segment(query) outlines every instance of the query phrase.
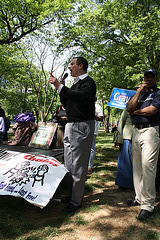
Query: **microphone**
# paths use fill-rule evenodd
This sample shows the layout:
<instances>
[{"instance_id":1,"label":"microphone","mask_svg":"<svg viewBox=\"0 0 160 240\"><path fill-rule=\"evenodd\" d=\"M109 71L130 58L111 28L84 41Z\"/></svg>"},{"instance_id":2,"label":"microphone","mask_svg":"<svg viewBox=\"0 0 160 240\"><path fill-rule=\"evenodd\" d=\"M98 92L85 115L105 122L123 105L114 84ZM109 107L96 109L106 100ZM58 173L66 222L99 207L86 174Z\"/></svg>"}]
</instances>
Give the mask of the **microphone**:
<instances>
[{"instance_id":1,"label":"microphone","mask_svg":"<svg viewBox=\"0 0 160 240\"><path fill-rule=\"evenodd\" d=\"M62 81L66 79L68 77L68 73L65 73L63 77L62 76Z\"/></svg>"}]
</instances>

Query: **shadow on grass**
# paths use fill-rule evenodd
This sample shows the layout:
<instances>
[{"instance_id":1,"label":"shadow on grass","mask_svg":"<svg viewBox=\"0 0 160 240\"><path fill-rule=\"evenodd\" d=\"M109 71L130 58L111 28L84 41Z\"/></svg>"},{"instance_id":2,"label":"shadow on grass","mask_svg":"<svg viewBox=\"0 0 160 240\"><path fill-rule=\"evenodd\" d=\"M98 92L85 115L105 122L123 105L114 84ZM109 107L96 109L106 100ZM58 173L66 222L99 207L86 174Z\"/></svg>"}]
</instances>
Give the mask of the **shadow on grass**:
<instances>
[{"instance_id":1,"label":"shadow on grass","mask_svg":"<svg viewBox=\"0 0 160 240\"><path fill-rule=\"evenodd\" d=\"M116 187L113 183L115 179L116 171L116 163L118 156L118 149L113 147L112 136L103 133L98 136L98 143L96 146L96 156L93 175L86 182L85 191L85 195L81 212L91 214L101 209L109 209L109 214L106 216L101 215L95 219L89 225L90 230L103 233L104 239L114 239L119 240L124 239L128 239L135 234L141 237L136 239L153 239L157 240L157 233L149 229L153 226L160 227L160 205L157 205L155 215L145 222L147 226L145 232L143 227L138 226L138 227L133 224L129 224L122 230L121 228L115 227L115 220L117 216L117 211L124 217L128 215L131 210L127 205L126 200L134 198L134 191L132 190L122 191ZM67 233L70 234L74 229L76 223L71 224L73 220L72 217L78 213L67 214L63 211L66 206L67 205L56 202L52 199L45 208L41 209L29 203L23 199L9 196L0 196L0 239L9 240L13 239L22 240L35 240L54 239L54 237ZM62 181L54 196L58 196L66 193L66 188L65 181ZM118 233L117 238L112 238L112 232L117 231ZM84 223L83 219L79 219L78 223ZM102 224L102 223L106 217L107 224ZM105 184L112 181L112 185L107 185ZM134 216L137 217L137 211ZM62 228L61 226L66 226Z\"/></svg>"},{"instance_id":2,"label":"shadow on grass","mask_svg":"<svg viewBox=\"0 0 160 240\"><path fill-rule=\"evenodd\" d=\"M2 196L0 199L0 210L1 214L0 225L0 239L18 239L35 240L46 239L47 236L52 236L52 237L66 233L71 233L74 229L74 225L68 225L72 222L71 217L75 214L70 214L68 215L63 212L65 206L59 203L52 200L50 202L43 210L30 204L24 200L20 198L16 198L8 196ZM83 212L90 214L97 211L101 208L109 208L109 215L105 216L101 215L98 217L94 223L94 228L91 223L90 230L103 231L103 234L108 240L109 232L115 230L115 224L113 220L117 218L117 206L119 214L126 216L130 213L130 209L127 205L126 201L134 196L134 191L130 190L125 192L118 189L110 186L101 193L85 195L82 211ZM135 233L142 235L141 239L156 239L157 233L156 231L148 230L144 231L144 228L140 227L137 228L137 225L132 224L127 226L123 230L119 231L119 235L117 239L128 239L127 237L133 236ZM159 221L160 217L160 205L158 204L156 208L156 212L153 217L147 220L144 224L151 227L159 227L160 223ZM104 217L110 222L104 225L100 223L104 220ZM61 225L66 225L65 230L60 230ZM30 233L30 236L24 238L25 233ZM135 212L135 219L137 215ZM19 237L23 235L23 238Z\"/></svg>"},{"instance_id":3,"label":"shadow on grass","mask_svg":"<svg viewBox=\"0 0 160 240\"><path fill-rule=\"evenodd\" d=\"M70 216L74 214L68 215L63 212L63 211L66 206L52 200L48 204L44 209L32 205L23 199L9 196L0 196L0 212L1 216L0 221L0 239L20 239L20 236L23 236L23 239L45 239L45 236L53 236L57 234L61 225L68 224L70 220ZM92 193L96 188L103 188L103 181L111 181L115 178L114 173L117 167L109 166L106 164L116 158L117 152L115 149L106 148L105 144L103 144L105 134L102 134L102 138L100 135L100 140L98 140L97 152L97 156L95 162L95 167L93 176L95 177L96 181L91 184L86 183L85 192L88 194ZM65 195L66 190L66 186L65 181L62 181L54 196L54 197L63 194ZM25 237L25 234L34 233L30 235L32 236ZM99 174L103 173L103 179ZM67 231L72 231L72 229L68 229ZM108 140L107 145L109 141L112 142L112 140Z\"/></svg>"},{"instance_id":4,"label":"shadow on grass","mask_svg":"<svg viewBox=\"0 0 160 240\"><path fill-rule=\"evenodd\" d=\"M72 222L71 217L75 214L70 214L68 215L63 212L64 207L66 206L52 200L50 202L43 210L30 204L24 200L20 198L16 198L7 196L2 196L0 200L0 210L1 214L0 225L0 239L15 239L38 240L46 239L48 235L52 237L66 233L70 233L75 230L73 225L68 225ZM106 240L109 235L109 232L114 230L115 226L113 219L116 219L117 215L117 206L119 214L124 216L130 213L130 209L126 203L127 199L131 199L134 195L134 191L132 190L124 192L111 186L106 189L102 191L102 193L95 194L91 192L89 195L85 196L82 211L91 214L99 210L103 206L104 209L110 206L112 209L107 217L107 221L109 221L109 224L101 224L102 221L104 221L104 216L99 216L94 223L94 227L90 227L90 231L91 230L103 231L103 236L107 235L106 236ZM150 231L146 231L141 227L137 228L134 224L126 227L119 232L119 237L115 239L129 239L126 237L132 236L136 233L142 234L143 232L144 237L140 239L156 239L157 234L156 230L154 233L150 228ZM160 218L160 205L157 205L155 216L146 221L148 228L155 227L159 228L160 224L159 220ZM65 230L60 230L61 225L66 225ZM26 234L31 236L25 237L25 233ZM154 238L146 238L149 236ZM24 238L20 238L21 235ZM135 214L136 219L137 214Z\"/></svg>"},{"instance_id":5,"label":"shadow on grass","mask_svg":"<svg viewBox=\"0 0 160 240\"><path fill-rule=\"evenodd\" d=\"M27 233L35 231L35 236L37 231L41 231L40 235L37 239L45 239L45 235L55 234L55 229L59 228L64 222L68 222L68 216L62 212L64 206L59 203L52 200L50 202L44 209L40 209L40 208L33 205L21 198L17 198L9 196L1 196L0 201L0 216L1 214L0 223L0 239L15 239ZM35 237L29 238L22 238L25 239L36 239L36 235ZM48 227L52 227L49 232L48 231Z\"/></svg>"}]
</instances>

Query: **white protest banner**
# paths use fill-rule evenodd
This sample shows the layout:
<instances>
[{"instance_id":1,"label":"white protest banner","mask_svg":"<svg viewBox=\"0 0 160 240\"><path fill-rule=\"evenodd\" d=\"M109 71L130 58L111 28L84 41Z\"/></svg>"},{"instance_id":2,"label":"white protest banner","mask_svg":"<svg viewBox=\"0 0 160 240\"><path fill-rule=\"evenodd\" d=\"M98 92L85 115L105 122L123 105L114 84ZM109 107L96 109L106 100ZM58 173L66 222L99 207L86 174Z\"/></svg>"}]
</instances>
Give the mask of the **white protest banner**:
<instances>
[{"instance_id":1,"label":"white protest banner","mask_svg":"<svg viewBox=\"0 0 160 240\"><path fill-rule=\"evenodd\" d=\"M58 186L65 175L68 171L60 162L53 157L45 155L35 154L30 154L17 152L13 151L3 150L0 147L0 195L10 195L23 198L29 202L40 207L45 207L53 196Z\"/></svg>"}]
</instances>

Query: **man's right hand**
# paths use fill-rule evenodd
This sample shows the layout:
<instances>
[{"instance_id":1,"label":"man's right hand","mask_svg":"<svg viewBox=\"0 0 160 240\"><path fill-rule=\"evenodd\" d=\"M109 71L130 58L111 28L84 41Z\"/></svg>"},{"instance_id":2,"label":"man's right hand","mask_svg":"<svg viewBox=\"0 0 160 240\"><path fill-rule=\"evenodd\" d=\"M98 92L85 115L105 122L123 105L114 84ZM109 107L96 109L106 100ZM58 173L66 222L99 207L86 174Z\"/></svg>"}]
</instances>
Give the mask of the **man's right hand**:
<instances>
[{"instance_id":1,"label":"man's right hand","mask_svg":"<svg viewBox=\"0 0 160 240\"><path fill-rule=\"evenodd\" d=\"M56 77L53 76L51 72L50 75L49 82L54 85L57 90L61 84Z\"/></svg>"},{"instance_id":2,"label":"man's right hand","mask_svg":"<svg viewBox=\"0 0 160 240\"><path fill-rule=\"evenodd\" d=\"M148 88L148 84L146 83L142 83L140 84L139 85L137 91L142 92L146 90L147 92Z\"/></svg>"}]
</instances>

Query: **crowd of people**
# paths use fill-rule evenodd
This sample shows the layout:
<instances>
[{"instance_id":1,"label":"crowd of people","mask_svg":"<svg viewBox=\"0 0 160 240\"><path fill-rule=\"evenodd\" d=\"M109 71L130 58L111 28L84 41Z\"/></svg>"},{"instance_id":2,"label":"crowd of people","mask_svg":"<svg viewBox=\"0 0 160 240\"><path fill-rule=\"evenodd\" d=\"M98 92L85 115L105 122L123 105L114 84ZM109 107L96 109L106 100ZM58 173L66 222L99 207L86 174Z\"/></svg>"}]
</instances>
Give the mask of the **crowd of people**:
<instances>
[{"instance_id":1,"label":"crowd of people","mask_svg":"<svg viewBox=\"0 0 160 240\"><path fill-rule=\"evenodd\" d=\"M154 213L154 208L156 195L155 184L160 141L159 134L160 100L160 91L157 87L157 83L158 79L156 70L152 69L147 69L144 74L144 82L139 85L137 91L127 104L126 108L123 112L117 130L118 134L116 144L120 146L118 161L116 180L115 182L118 186L126 188L133 188L135 191L135 199L129 200L127 202L129 206L140 206L141 210L138 217L139 220L144 220ZM75 211L81 207L82 203L84 187L87 172L87 168L92 172L93 165L90 165L89 159L92 143L95 148L95 140L93 140L94 132L93 134L94 125L93 121L95 117L94 112L94 100L96 92L96 87L93 79L88 76L87 71L88 63L87 65L85 59L77 57L73 59L69 67L72 76L75 77L73 86L68 88L62 84L51 74L49 81L58 91L63 106L65 107L68 120L65 127L64 144L64 158L65 166L69 171L72 177L72 190L69 196L62 202L68 202L67 212ZM103 114L99 114L102 118Z\"/></svg>"},{"instance_id":2,"label":"crowd of people","mask_svg":"<svg viewBox=\"0 0 160 240\"><path fill-rule=\"evenodd\" d=\"M139 221L146 219L154 213L156 195L155 182L157 171L157 165L159 156L160 136L159 126L160 116L160 91L157 87L158 78L156 70L152 69L147 69L144 74L144 82L139 85L136 92L128 102L120 118L117 130L117 134L116 143L119 147L119 152L116 179L115 184L123 188L130 188L135 190L135 198L127 202L129 206L140 206L141 210L138 216ZM53 119L58 122L62 131L62 138L64 149L64 165L70 173L71 181L68 181L68 189L70 189L68 196L61 200L62 203L67 203L66 212L74 212L81 208L83 199L84 189L87 173L92 173L93 166L95 155L96 136L98 135L98 121L103 121L103 112L101 106L95 103L96 95L96 85L94 80L87 74L88 64L86 59L82 57L74 57L69 66L70 74L74 79L74 83L70 88L66 86L64 82L59 80L50 73L49 83L53 84L57 90L60 97L61 105L59 105L53 115ZM2 141L5 131L5 115L4 110L0 108L0 122L1 126L0 133L0 141Z\"/></svg>"}]
</instances>

